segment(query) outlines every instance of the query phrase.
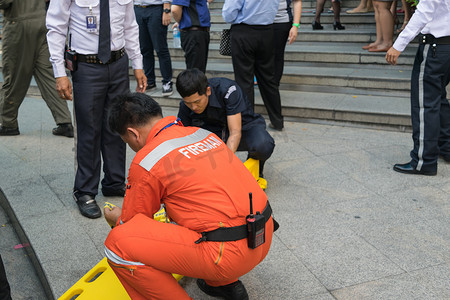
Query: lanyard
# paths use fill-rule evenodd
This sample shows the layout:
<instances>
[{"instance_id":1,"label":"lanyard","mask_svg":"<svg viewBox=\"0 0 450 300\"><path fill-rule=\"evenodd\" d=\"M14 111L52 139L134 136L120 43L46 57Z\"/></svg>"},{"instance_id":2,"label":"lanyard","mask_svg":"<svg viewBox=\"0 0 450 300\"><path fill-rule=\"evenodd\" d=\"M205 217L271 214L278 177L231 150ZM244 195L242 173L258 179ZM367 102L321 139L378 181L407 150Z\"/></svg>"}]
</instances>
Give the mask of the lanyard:
<instances>
[{"instance_id":1,"label":"lanyard","mask_svg":"<svg viewBox=\"0 0 450 300\"><path fill-rule=\"evenodd\" d=\"M181 124L180 120L181 122L180 118L177 118L174 122L169 124L164 127L159 131L157 133L155 136L155 137L164 130L174 125L179 125Z\"/></svg>"}]
</instances>

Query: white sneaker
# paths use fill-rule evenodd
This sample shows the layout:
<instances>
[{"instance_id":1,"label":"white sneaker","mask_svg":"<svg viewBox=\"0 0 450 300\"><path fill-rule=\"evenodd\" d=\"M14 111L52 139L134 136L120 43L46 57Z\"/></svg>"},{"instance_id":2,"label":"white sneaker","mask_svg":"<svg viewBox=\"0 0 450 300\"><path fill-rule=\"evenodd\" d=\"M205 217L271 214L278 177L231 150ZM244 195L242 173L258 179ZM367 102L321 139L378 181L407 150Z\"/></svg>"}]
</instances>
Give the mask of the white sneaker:
<instances>
[{"instance_id":1,"label":"white sneaker","mask_svg":"<svg viewBox=\"0 0 450 300\"><path fill-rule=\"evenodd\" d=\"M167 97L172 95L173 93L172 82L168 82L164 84L163 83L162 92L162 96Z\"/></svg>"}]
</instances>

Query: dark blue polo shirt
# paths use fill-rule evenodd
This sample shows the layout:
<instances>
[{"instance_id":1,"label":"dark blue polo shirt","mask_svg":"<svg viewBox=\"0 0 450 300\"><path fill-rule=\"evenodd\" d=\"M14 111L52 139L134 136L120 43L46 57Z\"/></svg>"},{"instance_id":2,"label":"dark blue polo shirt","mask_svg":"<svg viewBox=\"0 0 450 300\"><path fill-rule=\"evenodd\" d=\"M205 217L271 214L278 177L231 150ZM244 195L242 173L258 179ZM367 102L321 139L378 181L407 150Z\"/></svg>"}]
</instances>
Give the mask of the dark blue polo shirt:
<instances>
[{"instance_id":1,"label":"dark blue polo shirt","mask_svg":"<svg viewBox=\"0 0 450 300\"><path fill-rule=\"evenodd\" d=\"M173 0L171 5L176 5L183 6L182 11L182 17L179 23L179 28L182 29L188 28L193 26L202 27L211 27L209 10L207 4L207 0Z\"/></svg>"},{"instance_id":2,"label":"dark blue polo shirt","mask_svg":"<svg viewBox=\"0 0 450 300\"><path fill-rule=\"evenodd\" d=\"M241 113L242 123L242 132L254 126L263 126L265 129L265 120L261 115L254 113L252 105L236 82L225 78L211 78L208 82L211 92L207 106L204 112L200 114L196 114L191 110L181 100L178 116L181 120L184 126L194 126L206 129L218 135L222 140L227 141L229 134L227 120L227 116Z\"/></svg>"}]
</instances>

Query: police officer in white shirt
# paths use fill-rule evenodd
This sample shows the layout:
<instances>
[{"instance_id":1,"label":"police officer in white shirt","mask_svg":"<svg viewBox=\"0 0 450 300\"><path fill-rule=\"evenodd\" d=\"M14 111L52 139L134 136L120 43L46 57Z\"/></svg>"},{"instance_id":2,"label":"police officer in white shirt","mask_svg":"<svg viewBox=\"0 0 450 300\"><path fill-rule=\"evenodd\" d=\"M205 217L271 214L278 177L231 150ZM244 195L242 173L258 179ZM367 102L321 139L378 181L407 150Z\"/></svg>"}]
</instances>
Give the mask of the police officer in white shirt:
<instances>
[{"instance_id":1,"label":"police officer in white shirt","mask_svg":"<svg viewBox=\"0 0 450 300\"><path fill-rule=\"evenodd\" d=\"M144 92L147 84L143 69L142 58L139 45L139 30L136 22L132 0L59 0L50 2L46 20L48 31L47 37L56 83L56 88L61 98L72 100L72 87L65 70L65 62L72 75L76 132L75 148L76 152L76 171L73 195L82 215L91 218L101 217L101 212L95 200L98 190L101 168L101 160L103 160L104 177L101 183L103 196L123 196L125 191L125 145L120 136L111 132L106 121L106 112L116 96L130 91L128 70L130 58L137 82L137 92ZM65 51L66 38L68 38L69 51Z\"/></svg>"},{"instance_id":2,"label":"police officer in white shirt","mask_svg":"<svg viewBox=\"0 0 450 300\"><path fill-rule=\"evenodd\" d=\"M408 24L398 37L393 46L386 54L386 62L395 65L398 57L408 44L420 31L419 41L420 45L417 52L413 68L411 82L411 114L413 130L413 136L414 147L410 154L412 159L407 164L394 164L394 171L408 174L437 175L437 162L440 154L445 161L450 162L450 106L446 94L446 88L450 79L450 0L420 0L416 10Z\"/></svg>"}]
</instances>

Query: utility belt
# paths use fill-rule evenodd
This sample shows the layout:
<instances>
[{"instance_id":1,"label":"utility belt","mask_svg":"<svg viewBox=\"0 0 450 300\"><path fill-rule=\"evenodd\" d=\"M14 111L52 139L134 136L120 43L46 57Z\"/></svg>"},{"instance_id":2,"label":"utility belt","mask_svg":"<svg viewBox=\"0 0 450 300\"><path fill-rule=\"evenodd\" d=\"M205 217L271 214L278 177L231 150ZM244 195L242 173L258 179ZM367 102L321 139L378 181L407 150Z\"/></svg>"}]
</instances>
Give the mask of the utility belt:
<instances>
[{"instance_id":1,"label":"utility belt","mask_svg":"<svg viewBox=\"0 0 450 300\"><path fill-rule=\"evenodd\" d=\"M430 44L435 45L433 44L440 45L450 44L450 36L446 36L438 38L437 38L430 34L424 34L426 35L421 34L419 37L419 43L422 44Z\"/></svg>"},{"instance_id":2,"label":"utility belt","mask_svg":"<svg viewBox=\"0 0 450 300\"><path fill-rule=\"evenodd\" d=\"M265 243L265 223L271 218L272 210L269 202L268 202L262 213L256 212L256 215L253 215L252 210L250 215L246 217L247 224L233 227L221 227L212 231L206 232L202 232L202 237L194 243L198 244L205 241L220 242L237 241L246 238L248 239L248 246L253 249ZM279 225L274 219L274 232L278 229Z\"/></svg>"},{"instance_id":3,"label":"utility belt","mask_svg":"<svg viewBox=\"0 0 450 300\"><path fill-rule=\"evenodd\" d=\"M81 62L95 64L109 64L114 62L118 60L125 55L125 50L123 47L122 49L115 51L111 51L111 56L108 62L103 62L99 59L97 54L91 54L85 55L77 53L77 58L78 62Z\"/></svg>"},{"instance_id":4,"label":"utility belt","mask_svg":"<svg viewBox=\"0 0 450 300\"><path fill-rule=\"evenodd\" d=\"M204 31L209 32L210 30L210 28L208 27L192 26L190 27L181 29L181 31Z\"/></svg>"}]
</instances>

